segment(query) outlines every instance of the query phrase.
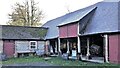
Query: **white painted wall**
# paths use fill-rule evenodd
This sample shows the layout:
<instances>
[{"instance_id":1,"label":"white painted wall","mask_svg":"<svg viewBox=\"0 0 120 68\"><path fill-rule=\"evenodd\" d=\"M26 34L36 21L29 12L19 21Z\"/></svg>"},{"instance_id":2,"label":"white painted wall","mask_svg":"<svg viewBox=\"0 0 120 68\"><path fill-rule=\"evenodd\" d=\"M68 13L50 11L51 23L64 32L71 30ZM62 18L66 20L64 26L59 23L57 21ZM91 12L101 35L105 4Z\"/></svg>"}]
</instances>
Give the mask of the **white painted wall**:
<instances>
[{"instance_id":1,"label":"white painted wall","mask_svg":"<svg viewBox=\"0 0 120 68\"><path fill-rule=\"evenodd\" d=\"M15 41L15 52L19 53L30 52L29 47L29 41Z\"/></svg>"},{"instance_id":2,"label":"white painted wall","mask_svg":"<svg viewBox=\"0 0 120 68\"><path fill-rule=\"evenodd\" d=\"M43 41L36 41L37 43L37 49L30 49L30 41L15 41L15 52L18 53L24 53L35 52L37 50L41 50L39 51L44 52L44 48L45 42Z\"/></svg>"},{"instance_id":3,"label":"white painted wall","mask_svg":"<svg viewBox=\"0 0 120 68\"><path fill-rule=\"evenodd\" d=\"M4 41L0 40L0 53L4 52L3 51L3 42Z\"/></svg>"}]
</instances>

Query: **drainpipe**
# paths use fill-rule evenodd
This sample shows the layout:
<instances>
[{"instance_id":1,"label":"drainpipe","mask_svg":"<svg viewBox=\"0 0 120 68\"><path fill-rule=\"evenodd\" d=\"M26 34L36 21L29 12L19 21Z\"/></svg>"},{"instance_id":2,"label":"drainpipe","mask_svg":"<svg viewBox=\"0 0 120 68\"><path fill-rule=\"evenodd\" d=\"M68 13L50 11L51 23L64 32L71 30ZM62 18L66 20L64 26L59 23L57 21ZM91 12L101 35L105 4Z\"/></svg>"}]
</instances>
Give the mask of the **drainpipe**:
<instances>
[{"instance_id":1,"label":"drainpipe","mask_svg":"<svg viewBox=\"0 0 120 68\"><path fill-rule=\"evenodd\" d=\"M105 39L105 62L109 63L108 58L108 35L104 35Z\"/></svg>"}]
</instances>

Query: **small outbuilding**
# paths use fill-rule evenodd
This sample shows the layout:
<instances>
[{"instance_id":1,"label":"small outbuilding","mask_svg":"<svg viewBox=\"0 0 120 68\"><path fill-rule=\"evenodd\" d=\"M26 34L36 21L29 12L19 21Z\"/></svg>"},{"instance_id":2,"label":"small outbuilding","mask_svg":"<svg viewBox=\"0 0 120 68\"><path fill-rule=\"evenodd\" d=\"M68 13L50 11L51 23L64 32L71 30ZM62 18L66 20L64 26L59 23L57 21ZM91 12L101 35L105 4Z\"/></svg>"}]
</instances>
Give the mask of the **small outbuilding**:
<instances>
[{"instance_id":1,"label":"small outbuilding","mask_svg":"<svg viewBox=\"0 0 120 68\"><path fill-rule=\"evenodd\" d=\"M30 54L34 54L36 52L34 51L41 50L42 55L44 52L44 43L45 45L44 39L45 41L44 37L45 37L47 32L47 28L39 27L35 27L19 26L15 26L5 25L1 25L0 28L1 33L0 36L1 34L0 39L0 53L4 53L8 58L11 57L17 57Z\"/></svg>"}]
</instances>

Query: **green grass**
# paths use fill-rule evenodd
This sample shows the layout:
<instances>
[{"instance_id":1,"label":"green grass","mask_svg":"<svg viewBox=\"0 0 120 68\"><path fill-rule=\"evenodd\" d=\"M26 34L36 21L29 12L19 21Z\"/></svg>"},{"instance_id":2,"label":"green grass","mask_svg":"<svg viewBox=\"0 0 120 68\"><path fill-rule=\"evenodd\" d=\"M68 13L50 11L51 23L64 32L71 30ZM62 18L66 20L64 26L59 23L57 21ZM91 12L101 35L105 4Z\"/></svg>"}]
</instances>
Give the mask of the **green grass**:
<instances>
[{"instance_id":1,"label":"green grass","mask_svg":"<svg viewBox=\"0 0 120 68\"><path fill-rule=\"evenodd\" d=\"M45 62L49 63L54 64L62 66L117 66L117 64L104 63L102 64L98 63L84 62L76 60L64 60L60 57L55 57Z\"/></svg>"},{"instance_id":2,"label":"green grass","mask_svg":"<svg viewBox=\"0 0 120 68\"><path fill-rule=\"evenodd\" d=\"M28 57L16 58L11 58L6 61L2 61L2 64L14 64L23 63L36 62L40 62L44 61L43 58L35 57L37 56L34 57L30 56L32 57Z\"/></svg>"},{"instance_id":3,"label":"green grass","mask_svg":"<svg viewBox=\"0 0 120 68\"><path fill-rule=\"evenodd\" d=\"M100 64L96 63L84 62L76 60L75 61L73 60L74 61L70 60L64 60L60 57L53 57L50 59L46 61L46 59L45 61L43 57L38 58L40 57L35 56L33 57L29 57L17 58L13 58L6 60L8 61L4 61L1 63L6 64L13 64L24 63L28 63L33 62L31 63L36 62L44 62L57 65L64 66L117 66L117 64L112 64L108 63L110 64L106 63ZM119 64L119 66L120 66L120 65Z\"/></svg>"}]
</instances>

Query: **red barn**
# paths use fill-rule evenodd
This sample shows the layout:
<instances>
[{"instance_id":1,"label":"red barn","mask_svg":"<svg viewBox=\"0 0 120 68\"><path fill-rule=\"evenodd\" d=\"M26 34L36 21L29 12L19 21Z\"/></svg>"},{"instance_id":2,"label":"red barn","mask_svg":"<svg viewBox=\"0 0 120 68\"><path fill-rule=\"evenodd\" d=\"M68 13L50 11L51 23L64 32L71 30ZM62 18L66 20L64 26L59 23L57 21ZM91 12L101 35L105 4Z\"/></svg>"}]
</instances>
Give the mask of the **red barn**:
<instances>
[{"instance_id":1,"label":"red barn","mask_svg":"<svg viewBox=\"0 0 120 68\"><path fill-rule=\"evenodd\" d=\"M77 55L81 56L81 60L96 62L101 62L101 63L105 62L116 63L120 63L120 53L119 49L120 43L119 41L120 37L120 27L119 29L120 23L120 0L107 0L100 2L82 9L69 13L65 15L52 20L43 25L44 27L48 27L49 29L47 34L46 39L52 43L52 40L55 40L53 41L58 43L56 44L50 44L53 46L57 46L52 48L58 48L57 52L58 54L62 53L62 54L66 53L69 54L70 58L72 56L77 57Z\"/></svg>"},{"instance_id":2,"label":"red barn","mask_svg":"<svg viewBox=\"0 0 120 68\"><path fill-rule=\"evenodd\" d=\"M100 63L107 62L116 63L120 63L120 59L119 44L120 46L119 40L120 36L119 34L120 29L118 28L120 24L119 22L119 18L120 18L118 13L120 12L119 9L120 11L119 5L119 1L104 1L100 2L91 6L75 11L67 14L63 16L52 20L52 22L50 21L51 25L52 23L56 23L56 25L52 25L57 29L52 28L51 33L56 33L56 38L60 39L58 41L58 51L62 53L62 54L65 53L69 54L69 56L76 56L80 54L82 60L90 61L95 62L102 62ZM50 30L49 28L48 32ZM49 22L48 20L48 22L47 25ZM58 25L58 29L57 27Z\"/></svg>"}]
</instances>

